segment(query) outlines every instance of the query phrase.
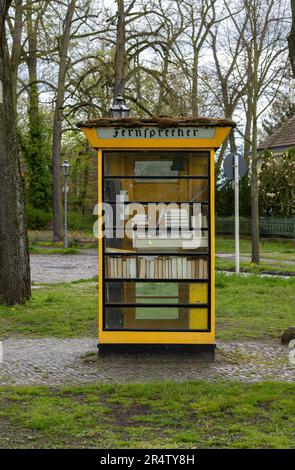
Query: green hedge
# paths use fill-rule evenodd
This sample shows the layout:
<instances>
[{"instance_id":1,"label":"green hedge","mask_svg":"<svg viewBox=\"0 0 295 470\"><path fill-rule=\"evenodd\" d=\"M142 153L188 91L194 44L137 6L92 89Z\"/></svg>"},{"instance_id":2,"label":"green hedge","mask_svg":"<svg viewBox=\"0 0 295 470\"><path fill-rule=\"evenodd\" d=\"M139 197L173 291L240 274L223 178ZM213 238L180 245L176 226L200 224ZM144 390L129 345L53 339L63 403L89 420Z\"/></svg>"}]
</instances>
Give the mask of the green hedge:
<instances>
[{"instance_id":1,"label":"green hedge","mask_svg":"<svg viewBox=\"0 0 295 470\"><path fill-rule=\"evenodd\" d=\"M47 229L50 224L51 223L53 218L52 213L44 209L38 209L28 205L26 208L26 213L28 228L32 230L43 230Z\"/></svg>"},{"instance_id":2,"label":"green hedge","mask_svg":"<svg viewBox=\"0 0 295 470\"><path fill-rule=\"evenodd\" d=\"M52 212L44 209L38 209L31 206L27 204L26 210L27 222L29 230L47 230L52 228L53 220L53 216ZM92 231L93 227L96 217L90 214L84 215L77 212L72 212L72 211L68 213L68 226L69 230L79 230Z\"/></svg>"}]
</instances>

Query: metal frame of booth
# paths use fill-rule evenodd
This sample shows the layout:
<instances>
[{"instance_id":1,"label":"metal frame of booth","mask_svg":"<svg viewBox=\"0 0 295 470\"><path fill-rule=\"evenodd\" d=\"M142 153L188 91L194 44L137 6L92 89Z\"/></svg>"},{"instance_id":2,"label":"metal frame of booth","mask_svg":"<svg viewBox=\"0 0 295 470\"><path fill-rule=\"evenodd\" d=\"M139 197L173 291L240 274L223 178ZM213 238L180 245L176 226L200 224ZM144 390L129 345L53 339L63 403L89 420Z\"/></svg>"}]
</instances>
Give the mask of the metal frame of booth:
<instances>
[{"instance_id":1,"label":"metal frame of booth","mask_svg":"<svg viewBox=\"0 0 295 470\"><path fill-rule=\"evenodd\" d=\"M104 200L104 183L109 179L122 179L135 178L135 175L104 175L104 161L110 151L114 152L127 151L131 154L149 151L154 153L163 151L169 152L173 155L178 152L208 152L208 172L207 177L190 175L170 178L187 180L207 178L209 199L201 202L208 207L208 249L207 253L197 252L177 253L177 257L181 256L204 257L208 258L208 279L165 279L165 283L185 282L187 283L207 283L207 304L190 304L153 303L154 307L164 308L174 306L188 309L197 308L206 308L208 312L208 323L205 329L179 329L167 330L134 328L126 329L106 326L105 312L108 307L124 308L143 307L140 303L108 303L106 299L106 283L115 279L107 279L105 267L105 240L101 235L98 240L99 262L98 276L99 282L99 310L98 321L99 329L98 334L100 354L106 352L143 351L154 352L167 350L188 351L205 351L214 357L215 341L215 219L214 215L215 201L215 181L214 160L215 150L220 146L231 130L234 125L231 121L223 120L214 120L204 123L194 123L193 126L214 128L214 138L194 139L163 138L151 140L147 139L125 138L114 139L110 138L101 138L99 131L102 125L112 129L123 128L125 124L124 120L104 120L100 119L80 124L91 145L98 150L98 198L99 206ZM134 257L155 256L159 255L159 251L145 253L139 251L130 253L125 252L124 257ZM120 278L116 277L114 282L121 283L134 282L139 281L138 277L134 278ZM102 232L102 214L99 210L98 219L98 226L99 236ZM150 279L140 279L140 283L153 282L156 278ZM170 250L160 252L161 256L171 256ZM144 179L162 179L158 176L145 176ZM108 253L106 257L115 257L118 255ZM186 128L192 125L185 120ZM158 123L151 123L150 126L157 127ZM147 126L146 119L142 125ZM179 119L178 126L183 123ZM162 178L169 181L168 176ZM151 201L137 201L146 203Z\"/></svg>"}]
</instances>

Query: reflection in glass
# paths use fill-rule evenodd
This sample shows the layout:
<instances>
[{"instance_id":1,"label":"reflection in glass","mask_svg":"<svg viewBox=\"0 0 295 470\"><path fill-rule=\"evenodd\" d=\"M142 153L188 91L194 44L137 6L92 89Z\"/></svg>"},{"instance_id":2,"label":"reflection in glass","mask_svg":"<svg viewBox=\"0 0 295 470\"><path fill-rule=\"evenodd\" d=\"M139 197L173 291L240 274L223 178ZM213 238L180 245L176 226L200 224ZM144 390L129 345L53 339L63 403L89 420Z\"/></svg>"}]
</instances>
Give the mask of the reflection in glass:
<instances>
[{"instance_id":1,"label":"reflection in glass","mask_svg":"<svg viewBox=\"0 0 295 470\"><path fill-rule=\"evenodd\" d=\"M162 181L158 180L152 182L148 180L124 179L104 179L104 201L109 202L116 202L116 196L124 197L125 201L135 202L204 202L208 201L208 180L193 180L180 179L166 180Z\"/></svg>"},{"instance_id":2,"label":"reflection in glass","mask_svg":"<svg viewBox=\"0 0 295 470\"><path fill-rule=\"evenodd\" d=\"M113 152L109 151L104 151L104 176L124 176L147 177L200 176L208 176L209 152L193 151L141 151L140 152L130 151L117 151Z\"/></svg>"},{"instance_id":3,"label":"reflection in glass","mask_svg":"<svg viewBox=\"0 0 295 470\"><path fill-rule=\"evenodd\" d=\"M106 281L105 288L105 302L108 303L133 304L137 303L142 304L152 304L156 303L161 304L208 304L208 283L176 282L144 282L136 281L124 282Z\"/></svg>"},{"instance_id":4,"label":"reflection in glass","mask_svg":"<svg viewBox=\"0 0 295 470\"><path fill-rule=\"evenodd\" d=\"M159 330L166 331L175 330L182 331L199 330L203 331L208 329L208 310L204 308L172 307L155 306L135 307L124 307L120 306L116 307L105 307L105 322L104 327L107 331L108 329L127 330L147 330L155 331Z\"/></svg>"},{"instance_id":5,"label":"reflection in glass","mask_svg":"<svg viewBox=\"0 0 295 470\"><path fill-rule=\"evenodd\" d=\"M117 251L115 249L139 252L158 251L180 252L185 251L208 253L208 205L196 203L192 204L184 203L180 204L172 203L168 204L162 203L155 203L140 205L137 203L130 203L117 208L117 217L110 215L104 218L104 227L105 245L106 251ZM114 213L114 205L110 205L111 211L106 211Z\"/></svg>"}]
</instances>

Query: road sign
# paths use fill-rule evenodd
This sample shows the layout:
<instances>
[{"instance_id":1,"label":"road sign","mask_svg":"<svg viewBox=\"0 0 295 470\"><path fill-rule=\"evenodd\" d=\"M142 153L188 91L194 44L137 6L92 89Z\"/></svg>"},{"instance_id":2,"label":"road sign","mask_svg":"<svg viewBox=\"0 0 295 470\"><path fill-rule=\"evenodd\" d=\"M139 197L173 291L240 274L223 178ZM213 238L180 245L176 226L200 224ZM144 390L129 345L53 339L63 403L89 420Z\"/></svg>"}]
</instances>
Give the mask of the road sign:
<instances>
[{"instance_id":1,"label":"road sign","mask_svg":"<svg viewBox=\"0 0 295 470\"><path fill-rule=\"evenodd\" d=\"M234 171L235 165L235 156L234 154L230 154L225 158L223 167L225 175L232 180L236 179L235 178L235 169ZM247 170L247 166L244 157L241 155L237 155L238 159L239 177L240 178L241 178L246 174Z\"/></svg>"}]
</instances>

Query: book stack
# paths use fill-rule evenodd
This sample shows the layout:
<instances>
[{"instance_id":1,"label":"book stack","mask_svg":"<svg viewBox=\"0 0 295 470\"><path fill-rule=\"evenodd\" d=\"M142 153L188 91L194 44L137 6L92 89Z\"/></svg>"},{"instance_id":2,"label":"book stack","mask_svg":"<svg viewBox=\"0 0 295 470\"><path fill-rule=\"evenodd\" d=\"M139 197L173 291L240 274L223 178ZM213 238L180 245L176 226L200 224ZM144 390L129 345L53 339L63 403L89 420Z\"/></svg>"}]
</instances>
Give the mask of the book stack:
<instances>
[{"instance_id":1,"label":"book stack","mask_svg":"<svg viewBox=\"0 0 295 470\"><path fill-rule=\"evenodd\" d=\"M107 277L112 278L117 278L132 279L136 278L143 279L208 279L208 263L206 259L201 258L171 257L148 256L144 257L138 257L138 259L130 257L107 257Z\"/></svg>"},{"instance_id":2,"label":"book stack","mask_svg":"<svg viewBox=\"0 0 295 470\"><path fill-rule=\"evenodd\" d=\"M137 267L136 258L108 257L107 260L107 277L112 278L122 278L126 279L127 278L131 279L137 277Z\"/></svg>"}]
</instances>

